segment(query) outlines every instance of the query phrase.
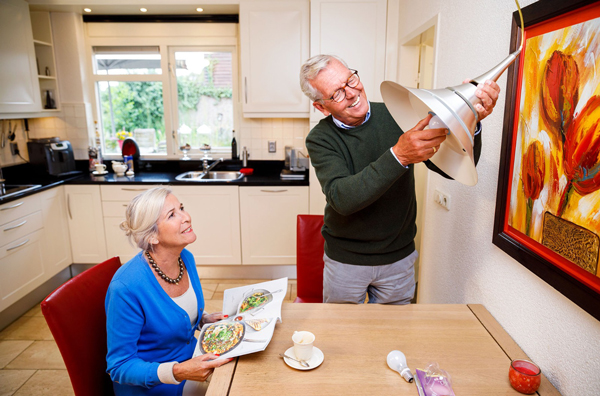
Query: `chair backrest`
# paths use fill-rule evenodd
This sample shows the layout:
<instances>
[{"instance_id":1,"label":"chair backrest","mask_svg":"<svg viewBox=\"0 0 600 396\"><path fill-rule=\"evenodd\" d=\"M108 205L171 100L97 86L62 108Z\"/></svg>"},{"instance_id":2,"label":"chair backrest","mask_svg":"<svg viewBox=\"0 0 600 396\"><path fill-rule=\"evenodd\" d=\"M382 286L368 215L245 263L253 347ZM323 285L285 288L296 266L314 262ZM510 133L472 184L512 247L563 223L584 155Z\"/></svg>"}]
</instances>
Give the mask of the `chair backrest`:
<instances>
[{"instance_id":1,"label":"chair backrest","mask_svg":"<svg viewBox=\"0 0 600 396\"><path fill-rule=\"evenodd\" d=\"M297 299L293 302L308 303L322 303L323 299L323 272L324 264L323 260L324 250L324 239L321 233L321 229L323 225L323 215L297 215Z\"/></svg>"},{"instance_id":2,"label":"chair backrest","mask_svg":"<svg viewBox=\"0 0 600 396\"><path fill-rule=\"evenodd\" d=\"M76 396L114 395L111 378L106 372L107 337L106 328L106 318L104 304L108 286L113 276L121 265L119 257L114 257L89 269L71 279L52 292L41 304L41 309L60 351L66 366Z\"/></svg>"}]
</instances>

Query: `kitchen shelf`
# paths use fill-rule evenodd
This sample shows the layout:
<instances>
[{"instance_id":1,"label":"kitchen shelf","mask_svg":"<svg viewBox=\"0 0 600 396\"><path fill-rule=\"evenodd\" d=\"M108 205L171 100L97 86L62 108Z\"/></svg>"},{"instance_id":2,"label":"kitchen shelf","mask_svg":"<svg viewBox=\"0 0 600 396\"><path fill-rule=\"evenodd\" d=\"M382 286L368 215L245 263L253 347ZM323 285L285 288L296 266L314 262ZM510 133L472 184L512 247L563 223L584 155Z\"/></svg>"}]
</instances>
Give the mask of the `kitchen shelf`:
<instances>
[{"instance_id":1,"label":"kitchen shelf","mask_svg":"<svg viewBox=\"0 0 600 396\"><path fill-rule=\"evenodd\" d=\"M50 16L48 12L35 11L30 13L32 24L33 39L35 50L39 86L43 113L49 112L50 113L59 111L60 107L55 59ZM55 103L56 109L45 109L46 95L46 91L50 91L52 97Z\"/></svg>"}]
</instances>

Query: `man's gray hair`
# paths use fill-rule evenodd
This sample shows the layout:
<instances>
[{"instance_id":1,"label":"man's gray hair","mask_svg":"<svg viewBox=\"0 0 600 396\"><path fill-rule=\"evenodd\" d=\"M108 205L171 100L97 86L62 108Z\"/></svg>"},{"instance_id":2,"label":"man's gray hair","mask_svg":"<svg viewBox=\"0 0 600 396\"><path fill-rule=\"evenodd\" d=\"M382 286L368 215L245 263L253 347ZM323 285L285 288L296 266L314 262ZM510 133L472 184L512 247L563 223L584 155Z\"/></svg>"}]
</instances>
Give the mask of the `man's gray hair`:
<instances>
[{"instance_id":1,"label":"man's gray hair","mask_svg":"<svg viewBox=\"0 0 600 396\"><path fill-rule=\"evenodd\" d=\"M322 94L312 86L311 81L315 79L320 72L328 66L332 59L336 59L346 67L348 67L345 61L334 55L321 54L312 57L309 59L302 65L300 73L300 83L303 93L313 102L323 99Z\"/></svg>"}]
</instances>

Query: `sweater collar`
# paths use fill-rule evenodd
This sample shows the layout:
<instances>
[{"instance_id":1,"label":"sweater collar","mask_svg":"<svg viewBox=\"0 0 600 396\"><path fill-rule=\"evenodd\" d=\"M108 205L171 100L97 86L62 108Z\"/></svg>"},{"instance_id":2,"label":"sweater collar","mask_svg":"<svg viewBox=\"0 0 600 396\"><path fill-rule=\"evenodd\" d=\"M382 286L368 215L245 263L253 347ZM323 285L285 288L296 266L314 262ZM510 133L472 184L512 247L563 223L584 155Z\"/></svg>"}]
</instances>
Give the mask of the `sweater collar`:
<instances>
[{"instance_id":1,"label":"sweater collar","mask_svg":"<svg viewBox=\"0 0 600 396\"><path fill-rule=\"evenodd\" d=\"M332 119L336 126L342 129L351 129L356 127L357 126L352 126L344 124L344 123L339 120L337 120L332 114ZM369 107L365 117L365 119L361 125L365 123L369 120L371 114L371 110L370 101L369 102L368 101Z\"/></svg>"}]
</instances>

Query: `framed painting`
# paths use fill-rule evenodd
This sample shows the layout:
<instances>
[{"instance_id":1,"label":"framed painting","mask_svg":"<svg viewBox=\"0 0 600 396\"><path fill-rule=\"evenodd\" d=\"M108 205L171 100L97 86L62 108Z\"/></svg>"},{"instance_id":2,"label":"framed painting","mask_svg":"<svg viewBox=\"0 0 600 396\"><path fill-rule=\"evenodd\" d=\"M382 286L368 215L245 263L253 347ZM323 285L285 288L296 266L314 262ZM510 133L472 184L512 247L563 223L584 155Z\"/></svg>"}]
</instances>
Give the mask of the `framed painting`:
<instances>
[{"instance_id":1,"label":"framed painting","mask_svg":"<svg viewBox=\"0 0 600 396\"><path fill-rule=\"evenodd\" d=\"M513 16L511 52L517 50L524 32L524 45L518 61L509 68L494 229L493 243L594 317L600 321L600 273L599 268L600 236L600 1L580 0L566 2L561 0L542 0L522 9L525 26L521 27L517 11Z\"/></svg>"}]
</instances>

